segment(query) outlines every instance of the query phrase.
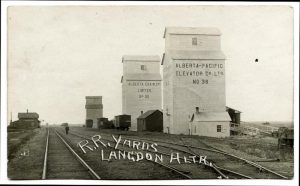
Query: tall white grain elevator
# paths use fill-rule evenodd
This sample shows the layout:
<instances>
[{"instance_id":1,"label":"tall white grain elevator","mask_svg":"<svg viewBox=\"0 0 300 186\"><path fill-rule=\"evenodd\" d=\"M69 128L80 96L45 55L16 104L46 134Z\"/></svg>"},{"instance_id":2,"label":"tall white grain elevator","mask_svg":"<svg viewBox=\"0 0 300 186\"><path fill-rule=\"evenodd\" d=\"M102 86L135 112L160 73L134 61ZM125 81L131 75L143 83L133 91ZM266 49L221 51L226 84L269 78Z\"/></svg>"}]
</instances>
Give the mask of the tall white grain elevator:
<instances>
[{"instance_id":1,"label":"tall white grain elevator","mask_svg":"<svg viewBox=\"0 0 300 186\"><path fill-rule=\"evenodd\" d=\"M221 32L216 28L202 28L180 27L167 27L164 32L165 44L165 53L163 59L163 104L164 132L174 134L197 134L202 135L202 131L206 131L206 136L229 136L230 124L228 120L229 116L226 112L225 81L225 56L221 50ZM197 113L201 113L197 119L198 122L191 122L197 109ZM211 130L201 130L206 127L214 128ZM219 125L222 125L222 132L218 133L219 129ZM217 122L221 120L221 124Z\"/></svg>"},{"instance_id":2,"label":"tall white grain elevator","mask_svg":"<svg viewBox=\"0 0 300 186\"><path fill-rule=\"evenodd\" d=\"M123 114L131 115L131 126L130 130L135 131L137 130L137 117L146 111L151 110L162 109L162 92L161 83L162 79L160 73L160 56L151 56L131 55L127 55L122 57L123 69L123 75L121 80L122 86L122 110Z\"/></svg>"}]
</instances>

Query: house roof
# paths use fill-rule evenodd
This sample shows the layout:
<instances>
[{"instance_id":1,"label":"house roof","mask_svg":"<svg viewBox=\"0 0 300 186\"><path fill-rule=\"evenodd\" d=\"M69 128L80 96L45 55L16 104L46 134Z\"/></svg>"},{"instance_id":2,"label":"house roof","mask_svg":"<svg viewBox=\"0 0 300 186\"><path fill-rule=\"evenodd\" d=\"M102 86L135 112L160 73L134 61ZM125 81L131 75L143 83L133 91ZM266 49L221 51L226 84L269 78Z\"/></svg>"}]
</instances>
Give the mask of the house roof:
<instances>
[{"instance_id":1,"label":"house roof","mask_svg":"<svg viewBox=\"0 0 300 186\"><path fill-rule=\"evenodd\" d=\"M120 114L122 115L117 115L114 117L125 116L132 116L128 114Z\"/></svg>"},{"instance_id":2,"label":"house roof","mask_svg":"<svg viewBox=\"0 0 300 186\"><path fill-rule=\"evenodd\" d=\"M201 122L206 121L231 121L231 119L228 113L229 112L197 112L193 114L192 121L197 121Z\"/></svg>"},{"instance_id":3,"label":"house roof","mask_svg":"<svg viewBox=\"0 0 300 186\"><path fill-rule=\"evenodd\" d=\"M33 112L29 112L27 113L18 113L18 118L21 119L38 119L39 117L39 115L37 113Z\"/></svg>"},{"instance_id":4,"label":"house roof","mask_svg":"<svg viewBox=\"0 0 300 186\"><path fill-rule=\"evenodd\" d=\"M102 96L86 96L86 99L96 99L94 98L98 99L102 99Z\"/></svg>"},{"instance_id":5,"label":"house roof","mask_svg":"<svg viewBox=\"0 0 300 186\"><path fill-rule=\"evenodd\" d=\"M144 119L151 115L155 112L157 111L162 112L159 110L148 110L148 111L140 115L137 119Z\"/></svg>"},{"instance_id":6,"label":"house roof","mask_svg":"<svg viewBox=\"0 0 300 186\"><path fill-rule=\"evenodd\" d=\"M127 74L123 75L122 81L125 80L152 80L161 81L162 79L161 75L158 73L135 73L131 74Z\"/></svg>"},{"instance_id":7,"label":"house roof","mask_svg":"<svg viewBox=\"0 0 300 186\"><path fill-rule=\"evenodd\" d=\"M166 34L174 34L191 35L221 35L221 33L219 29L218 28L210 27L166 27L165 29L163 38L165 38Z\"/></svg>"},{"instance_id":8,"label":"house roof","mask_svg":"<svg viewBox=\"0 0 300 186\"><path fill-rule=\"evenodd\" d=\"M234 109L230 107L226 106L226 111L229 109L231 109L235 111L235 113L243 113L241 111Z\"/></svg>"},{"instance_id":9,"label":"house roof","mask_svg":"<svg viewBox=\"0 0 300 186\"><path fill-rule=\"evenodd\" d=\"M149 62L160 62L160 57L157 55L150 56L138 55L124 55L122 58L122 62L125 61L142 61L146 62L144 61Z\"/></svg>"},{"instance_id":10,"label":"house roof","mask_svg":"<svg viewBox=\"0 0 300 186\"><path fill-rule=\"evenodd\" d=\"M226 57L223 52L219 50L213 51L197 51L177 50L170 50L169 55L170 53L171 58L176 60L177 59L183 60L185 59L189 60L198 59L220 59L222 60L226 58Z\"/></svg>"}]
</instances>

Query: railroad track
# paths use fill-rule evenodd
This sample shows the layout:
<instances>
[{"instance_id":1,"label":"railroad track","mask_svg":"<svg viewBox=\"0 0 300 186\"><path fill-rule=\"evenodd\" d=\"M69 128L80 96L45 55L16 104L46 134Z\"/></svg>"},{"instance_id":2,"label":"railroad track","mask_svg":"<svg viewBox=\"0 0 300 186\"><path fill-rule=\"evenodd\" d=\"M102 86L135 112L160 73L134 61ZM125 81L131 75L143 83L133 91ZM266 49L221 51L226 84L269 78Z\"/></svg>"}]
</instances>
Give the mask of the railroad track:
<instances>
[{"instance_id":1,"label":"railroad track","mask_svg":"<svg viewBox=\"0 0 300 186\"><path fill-rule=\"evenodd\" d=\"M177 168L171 166L164 163L154 161L146 159L143 159L149 162L151 162L160 166L177 174L181 177L187 179L192 179L192 177L188 175L189 172L177 169ZM91 139L87 137L73 132L69 132L69 134L79 137L86 140L90 140L91 142ZM124 149L118 148L117 149L119 150L126 153L127 155L128 153L128 151ZM114 142L111 140L105 139L101 139L103 140L111 142ZM115 147L112 147L108 146L108 147L113 149Z\"/></svg>"},{"instance_id":2,"label":"railroad track","mask_svg":"<svg viewBox=\"0 0 300 186\"><path fill-rule=\"evenodd\" d=\"M226 172L228 174L234 175L241 178L245 178L249 179L256 178L271 178L276 179L280 178L283 179L287 179L289 178L285 176L267 168L258 164L254 162L227 152L217 149L213 147L209 146L209 148L192 146L188 145L181 144L169 142L150 139L142 138L133 138L126 135L126 139L135 140L142 140L150 142L154 142L159 143L160 146L163 147L175 150L178 150L182 152L194 155L196 155L199 153L194 152L195 150L199 151L199 150L207 152L213 153L213 155L217 154L229 157L233 162L242 162L247 165L253 167L251 171L253 175L249 176L240 172L244 170L236 171L230 170L229 168L221 167L214 164L215 171L218 172L220 171L220 176L221 174L223 178L229 177L222 172ZM105 133L99 133L104 136L109 136ZM188 149L190 152L187 151L182 149L183 148L183 147ZM245 167L243 164L240 165ZM178 149L179 146L181 149ZM247 169L249 169L248 166Z\"/></svg>"},{"instance_id":3,"label":"railroad track","mask_svg":"<svg viewBox=\"0 0 300 186\"><path fill-rule=\"evenodd\" d=\"M46 145L45 151L43 168L42 179L101 179L99 175L81 158L55 129L51 129L49 128L47 132Z\"/></svg>"},{"instance_id":4,"label":"railroad track","mask_svg":"<svg viewBox=\"0 0 300 186\"><path fill-rule=\"evenodd\" d=\"M255 170L258 170L258 173L264 172L263 171L273 175L277 177L277 178L288 179L287 177L278 173L263 166L259 165L259 164L241 157L235 155L231 153L226 152L216 148L208 145L206 144L204 144L210 148L199 147L186 145L181 145L172 143L173 145L177 145L188 148L189 149L196 149L204 151L207 151L223 155L230 157L236 160L241 161L257 169ZM162 141L161 143L163 143Z\"/></svg>"},{"instance_id":5,"label":"railroad track","mask_svg":"<svg viewBox=\"0 0 300 186\"><path fill-rule=\"evenodd\" d=\"M142 140L150 141L160 143L161 146L168 147L168 148L177 149L170 146L171 145L183 147L185 147L188 149L197 149L203 151L201 152L205 151L219 154L227 156L239 161L241 161L255 168L256 169L258 174L262 174L263 170L265 172L277 176L273 178L277 178L288 179L287 177L276 172L258 164L252 161L246 159L227 152L223 151L211 146L208 147L210 148L192 146L188 145L183 145L176 143L166 142L155 140L140 138ZM244 178L253 178L253 177L242 174ZM237 175L241 173L233 171L235 175L237 173ZM228 169L223 169L224 170L228 172ZM192 154L198 154L194 152L193 152ZM167 144L165 145L161 145L162 144ZM209 145L204 144L207 146ZM223 168L219 169L221 170Z\"/></svg>"},{"instance_id":6,"label":"railroad track","mask_svg":"<svg viewBox=\"0 0 300 186\"><path fill-rule=\"evenodd\" d=\"M251 177L250 177L234 171L220 167L216 166L218 165L212 164L208 165L202 164L203 165L207 168L209 168L217 174L218 175L214 177L217 178L228 179L229 177L222 172L223 171L229 174L230 174L231 177L230 178L242 178L251 179ZM187 179L192 179L192 177L187 174L190 174L192 173L189 171L187 171L181 170L173 166L168 165L157 162L152 161L150 162L156 163L164 167L173 171ZM70 134L80 137L87 140L91 140L91 139L83 135L77 134L79 133L70 132ZM185 150L180 150L182 152L186 153L186 154L195 156L200 157L199 155L192 152L184 151ZM171 156L169 153L160 151L159 154L162 154L166 156ZM111 142L109 143L113 142L114 144L114 141L102 138L101 139L103 140ZM156 153L152 150L148 150L144 149L143 151L151 152L152 153ZM181 161L185 161L184 158L180 157ZM179 149L176 149L174 150L178 150Z\"/></svg>"}]
</instances>

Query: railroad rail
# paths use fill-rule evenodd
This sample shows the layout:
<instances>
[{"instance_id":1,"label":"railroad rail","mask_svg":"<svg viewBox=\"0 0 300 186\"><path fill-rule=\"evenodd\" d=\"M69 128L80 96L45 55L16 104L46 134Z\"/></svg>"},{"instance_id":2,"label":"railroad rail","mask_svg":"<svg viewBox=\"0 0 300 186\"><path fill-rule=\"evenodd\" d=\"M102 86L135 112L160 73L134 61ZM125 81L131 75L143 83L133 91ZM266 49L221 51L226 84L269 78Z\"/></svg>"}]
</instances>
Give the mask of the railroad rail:
<instances>
[{"instance_id":1,"label":"railroad rail","mask_svg":"<svg viewBox=\"0 0 300 186\"><path fill-rule=\"evenodd\" d=\"M44 157L43 170L42 174L42 178L43 180L46 179L47 164L48 151L49 139L49 130L47 127L47 132L46 143L46 147Z\"/></svg>"},{"instance_id":2,"label":"railroad rail","mask_svg":"<svg viewBox=\"0 0 300 186\"><path fill-rule=\"evenodd\" d=\"M200 147L186 145L182 145L174 143L168 142L164 142L156 140L152 140L141 138L142 140L146 140L156 142L162 143L175 145L180 146L192 148L197 149L213 152L229 156L239 160L243 161L248 164L257 168L260 170L264 170L273 174L279 177L284 179L288 179L287 177L276 172L272 170L258 164L254 162L241 157L235 155L221 150L214 147L209 147L214 149L211 149Z\"/></svg>"},{"instance_id":3,"label":"railroad rail","mask_svg":"<svg viewBox=\"0 0 300 186\"><path fill-rule=\"evenodd\" d=\"M52 131L55 135L67 150L73 155L74 159L78 162L84 167L88 174L92 176L93 179L101 179L99 175L81 158L63 138L54 128ZM43 180L48 179L47 174L49 173L48 169L49 167L49 149L50 133L50 129L48 128L47 130L46 145L44 159L43 167L42 178ZM50 162L50 163L54 163L52 162Z\"/></svg>"},{"instance_id":4,"label":"railroad rail","mask_svg":"<svg viewBox=\"0 0 300 186\"><path fill-rule=\"evenodd\" d=\"M188 179L192 179L189 175L185 174L188 172L180 170L171 166L169 166L169 165L154 161L146 159L144 159L150 162L155 163L167 169L167 170L171 170L171 171L176 173L183 177ZM73 132L72 132L70 132L68 133L81 138L83 139L90 140L92 139L88 138L87 137ZM119 150L123 152L128 153L127 151L119 148L116 148ZM102 140L104 140L113 142L113 141L105 139ZM115 148L113 147L107 146L110 148Z\"/></svg>"},{"instance_id":5,"label":"railroad rail","mask_svg":"<svg viewBox=\"0 0 300 186\"><path fill-rule=\"evenodd\" d=\"M211 165L204 165L208 167L209 167L215 172L223 178L228 179L229 177L224 174L221 170L223 170L232 174L236 176L243 177L241 178L251 179L251 177L244 175L240 173L238 173L234 171L219 167L214 164L209 164ZM189 179L191 179L191 177L185 174L187 173L185 172L172 167L165 164L162 164L158 162L153 162L158 164L167 168L173 170L179 174L180 174L185 177ZM191 155L195 156L200 157L198 154L189 152L181 149L173 148L174 149L185 153ZM82 138L87 140L91 140L90 138L86 138L88 137L72 132L68 132L71 134ZM171 156L172 155L163 152L159 152L159 153L167 156ZM104 140L108 141L113 142L113 141L107 139L101 138ZM146 150L143 151L153 152L154 151L144 149ZM184 158L180 157L181 160L184 160ZM173 147L169 147L167 148L171 148ZM130 139L132 139L131 137ZM177 170L174 170L175 169Z\"/></svg>"},{"instance_id":6,"label":"railroad rail","mask_svg":"<svg viewBox=\"0 0 300 186\"><path fill-rule=\"evenodd\" d=\"M143 138L139 138L139 140L143 140L151 142L156 142L161 144L159 145L168 148L170 148L182 151L189 154L189 152L178 149L168 146L168 144L189 148L202 150L216 153L228 156L233 158L244 162L251 166L255 167L256 168L260 171L264 170L276 176L284 179L288 179L289 178L272 170L256 163L252 161L246 159L227 152L221 150L214 147L208 146L211 148L198 147L190 145L183 145L176 143L162 141L150 139ZM239 175L245 178L252 178L252 177L238 173L234 171L222 168L218 170L224 169L222 170L229 170L225 172L230 172L234 174L237 173L236 175ZM135 140L134 138L126 136L128 139ZM160 145L162 144L167 144L165 145ZM190 154L194 154L192 153L190 153ZM216 168L218 167L217 165Z\"/></svg>"},{"instance_id":7,"label":"railroad rail","mask_svg":"<svg viewBox=\"0 0 300 186\"><path fill-rule=\"evenodd\" d=\"M260 165L254 162L241 157L235 155L230 153L228 153L219 149L217 149L213 147L213 149L211 149L200 147L186 145L182 145L174 143L170 143L164 142L153 140L147 140L150 141L155 141L161 143L176 145L186 147L197 149L213 152L229 156L239 160L243 161L248 164L259 169L260 170L264 170L277 176L284 179L288 179L287 177L276 172Z\"/></svg>"}]
</instances>

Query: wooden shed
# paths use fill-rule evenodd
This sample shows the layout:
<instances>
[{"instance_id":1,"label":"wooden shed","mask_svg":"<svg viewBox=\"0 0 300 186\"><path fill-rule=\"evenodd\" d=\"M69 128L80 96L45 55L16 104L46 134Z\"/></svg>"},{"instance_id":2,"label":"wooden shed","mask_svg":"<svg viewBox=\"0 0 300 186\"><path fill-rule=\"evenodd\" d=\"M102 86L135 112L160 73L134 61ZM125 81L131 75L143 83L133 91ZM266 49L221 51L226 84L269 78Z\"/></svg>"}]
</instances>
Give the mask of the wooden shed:
<instances>
[{"instance_id":1,"label":"wooden shed","mask_svg":"<svg viewBox=\"0 0 300 186\"><path fill-rule=\"evenodd\" d=\"M278 147L280 148L284 146L288 146L293 148L294 146L294 130L293 128L281 127L278 130Z\"/></svg>"},{"instance_id":2,"label":"wooden shed","mask_svg":"<svg viewBox=\"0 0 300 186\"><path fill-rule=\"evenodd\" d=\"M159 110L150 110L140 115L137 119L137 130L140 131L153 131L162 132L163 130L163 113Z\"/></svg>"}]
</instances>

